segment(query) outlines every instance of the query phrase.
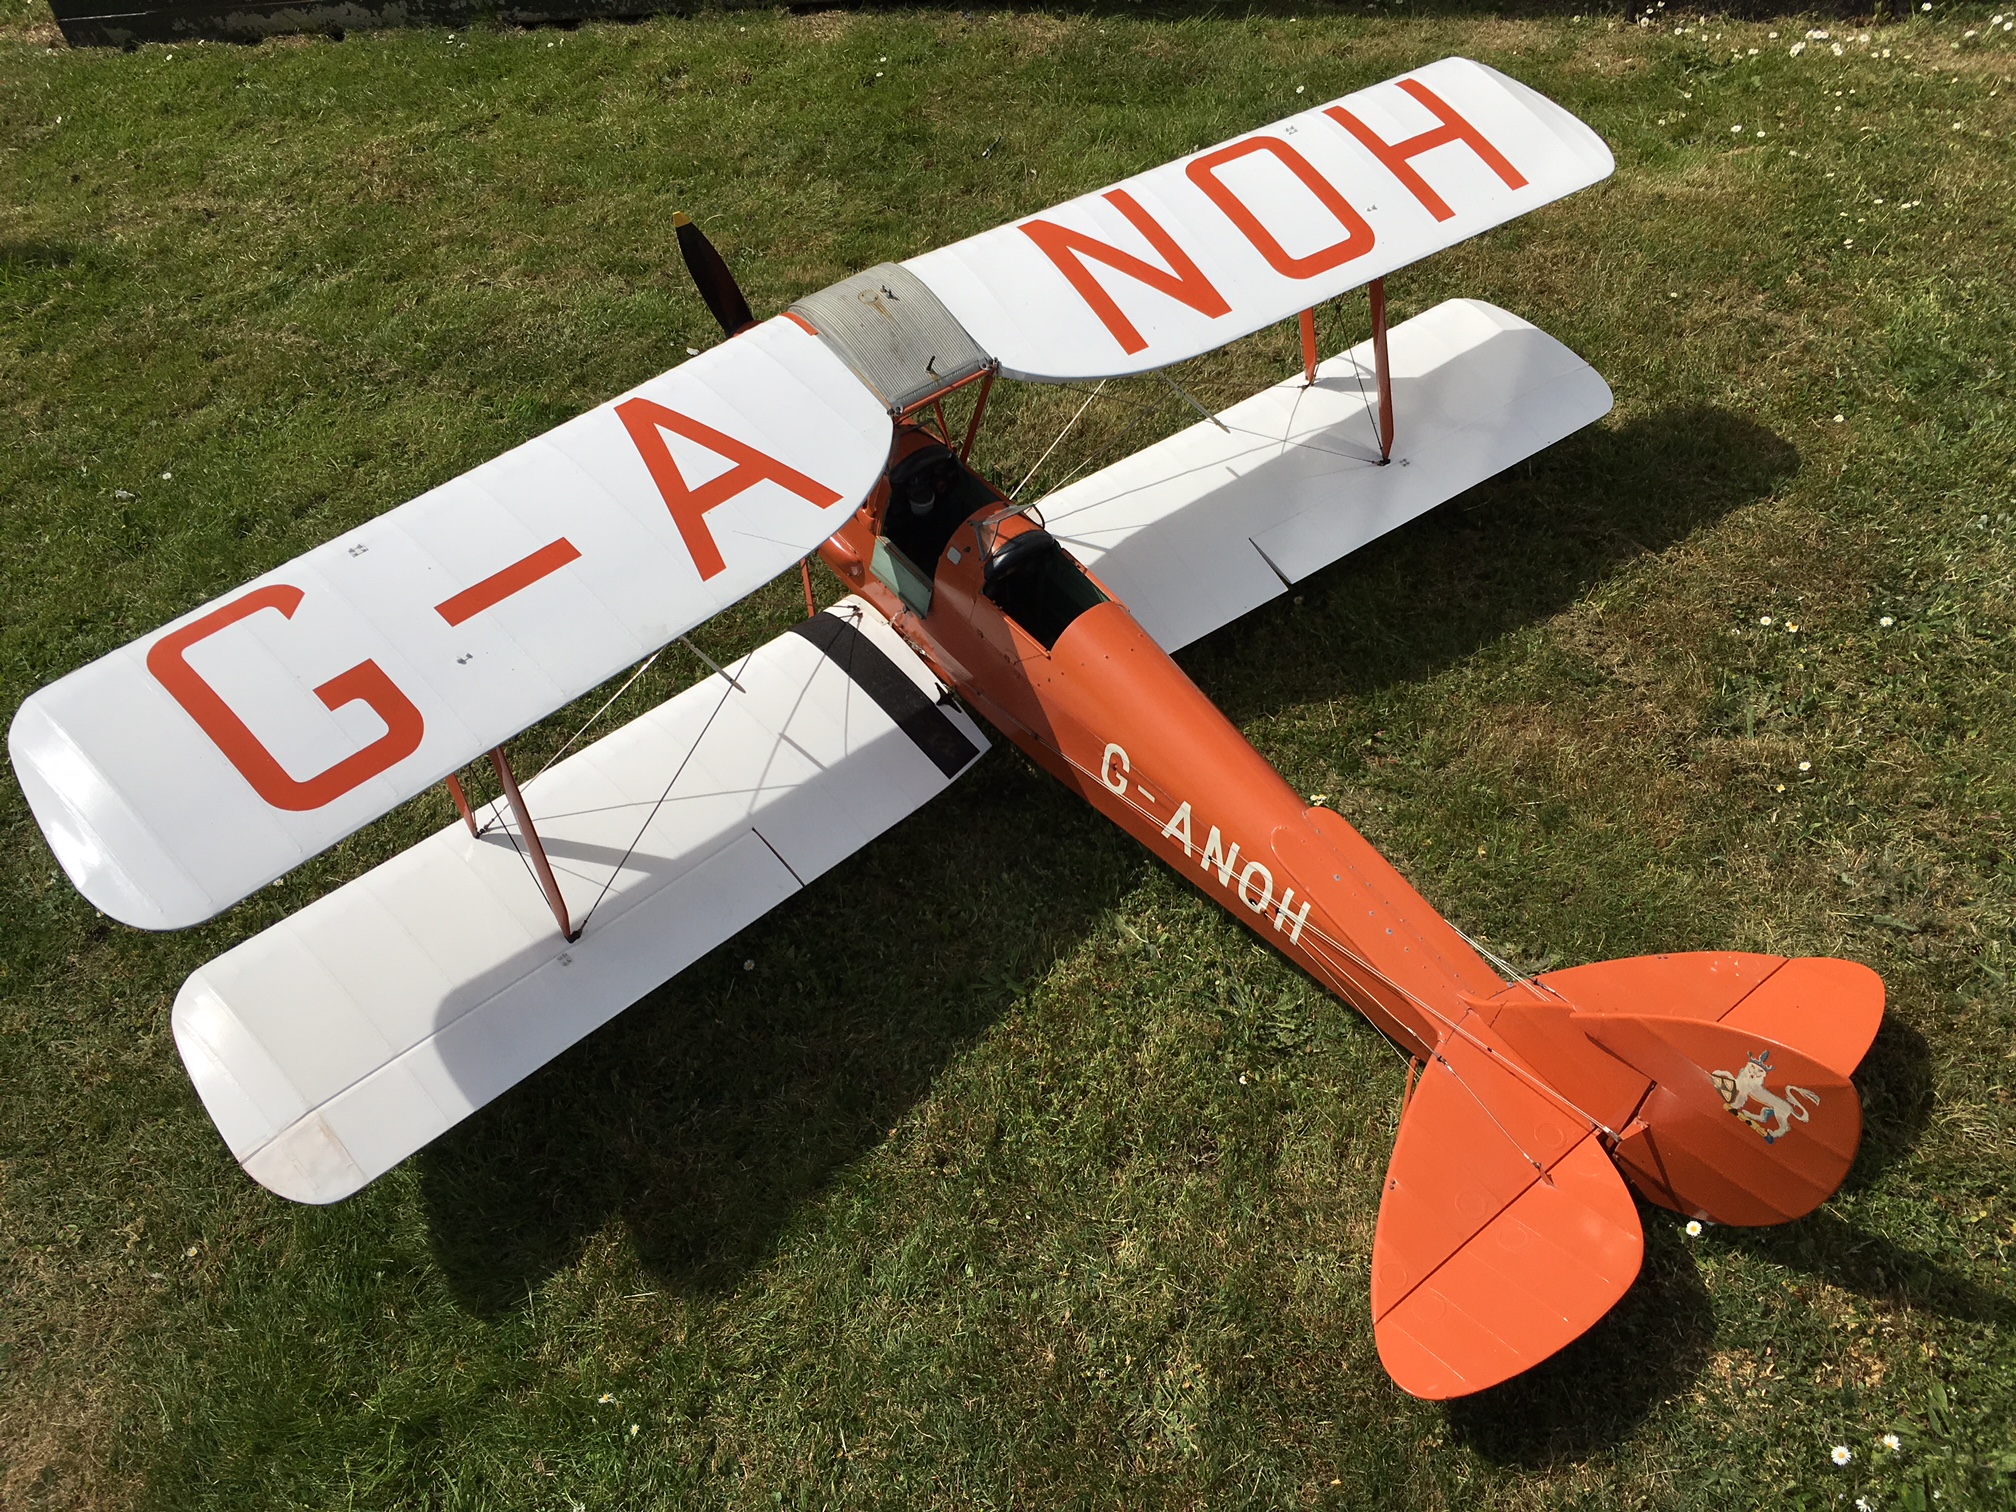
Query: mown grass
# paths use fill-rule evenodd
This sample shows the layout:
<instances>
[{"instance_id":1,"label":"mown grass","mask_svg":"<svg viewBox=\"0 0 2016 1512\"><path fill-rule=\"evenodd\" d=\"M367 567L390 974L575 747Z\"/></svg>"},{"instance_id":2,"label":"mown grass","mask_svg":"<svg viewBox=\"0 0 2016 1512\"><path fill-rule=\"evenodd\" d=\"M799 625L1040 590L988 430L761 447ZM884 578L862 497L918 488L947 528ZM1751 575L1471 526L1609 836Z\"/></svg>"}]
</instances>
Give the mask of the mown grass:
<instances>
[{"instance_id":1,"label":"mown grass","mask_svg":"<svg viewBox=\"0 0 2016 1512\"><path fill-rule=\"evenodd\" d=\"M1651 1209L1644 1279L1594 1334L1524 1380L1450 1408L1402 1397L1376 1365L1365 1264L1404 1068L1387 1045L1011 753L356 1199L324 1212L271 1199L233 1167L182 1075L166 1025L172 993L193 966L448 817L420 802L202 930L155 938L107 924L59 879L10 779L0 783L1 1500L19 1507L1269 1506L1562 1508L1892 1505L2008 1506L2016 1375L2011 1339L2012 745L2016 544L2011 37L1968 9L1876 29L1818 21L1406 18L1325 7L1300 16L754 11L569 31L474 29L72 55L16 0L0 34L0 703L671 363L711 334L671 250L671 211L700 215L765 310L879 258L906 256L1289 111L1453 51L1498 64L1571 106L1616 146L1613 181L1393 280L1400 313L1469 293L1535 318L1598 364L1619 396L1611 419L1366 551L1185 655L1187 667L1295 782L1350 814L1450 916L1530 966L1707 945L1853 955L1889 979L1893 1013L1864 1071L1867 1149L1843 1193L1805 1223L1691 1239ZM1008 482L1034 464L1076 395L1009 393L985 455ZM1286 330L1193 365L1184 382L1223 403L1294 365ZM1146 385L1088 414L1079 458L1186 420ZM714 655L752 645L793 618L790 581L708 628ZM1323 312L1330 345L1362 331L1360 304ZM636 697L697 674L668 655Z\"/></svg>"}]
</instances>

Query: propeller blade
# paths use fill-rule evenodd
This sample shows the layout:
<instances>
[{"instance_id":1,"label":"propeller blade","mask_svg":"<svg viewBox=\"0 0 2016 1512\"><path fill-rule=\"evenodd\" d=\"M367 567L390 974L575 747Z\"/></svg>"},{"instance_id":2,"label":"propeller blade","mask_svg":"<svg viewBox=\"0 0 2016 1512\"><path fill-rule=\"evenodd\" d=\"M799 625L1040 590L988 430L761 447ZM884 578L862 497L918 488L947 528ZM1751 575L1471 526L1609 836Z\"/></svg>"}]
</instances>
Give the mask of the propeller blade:
<instances>
[{"instance_id":1,"label":"propeller blade","mask_svg":"<svg viewBox=\"0 0 2016 1512\"><path fill-rule=\"evenodd\" d=\"M756 323L749 305L722 257L697 226L683 213L675 213L674 224L681 253L703 301L720 324L725 335L732 336Z\"/></svg>"}]
</instances>

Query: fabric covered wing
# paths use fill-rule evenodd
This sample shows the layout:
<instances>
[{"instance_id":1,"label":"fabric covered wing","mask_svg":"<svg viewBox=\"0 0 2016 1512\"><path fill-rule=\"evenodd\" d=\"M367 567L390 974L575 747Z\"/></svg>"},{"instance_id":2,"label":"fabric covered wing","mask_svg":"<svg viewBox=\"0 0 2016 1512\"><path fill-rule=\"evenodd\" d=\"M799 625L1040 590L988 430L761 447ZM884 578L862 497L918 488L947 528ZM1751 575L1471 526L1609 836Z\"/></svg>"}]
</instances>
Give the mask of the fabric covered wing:
<instances>
[{"instance_id":1,"label":"fabric covered wing","mask_svg":"<svg viewBox=\"0 0 2016 1512\"><path fill-rule=\"evenodd\" d=\"M330 1202L357 1190L926 802L983 753L987 740L874 610L851 598L730 667L692 688L523 785L524 794L575 921L586 920L579 940L563 941L507 825L474 837L458 822L209 963L189 977L172 1012L175 1038L201 1098L235 1156L260 1183L296 1201Z\"/></svg>"},{"instance_id":2,"label":"fabric covered wing","mask_svg":"<svg viewBox=\"0 0 2016 1512\"><path fill-rule=\"evenodd\" d=\"M1517 81L1468 59L1449 58L1017 222L909 260L908 265L1011 377L1068 381L1142 372L1202 354L1604 178L1614 165L1604 142L1578 119Z\"/></svg>"},{"instance_id":3,"label":"fabric covered wing","mask_svg":"<svg viewBox=\"0 0 2016 1512\"><path fill-rule=\"evenodd\" d=\"M885 464L892 431L882 406L814 335L775 319L346 534L30 696L9 729L9 751L27 797L62 866L87 898L112 917L143 928L181 928L209 917L766 582L822 541L873 486Z\"/></svg>"},{"instance_id":4,"label":"fabric covered wing","mask_svg":"<svg viewBox=\"0 0 2016 1512\"><path fill-rule=\"evenodd\" d=\"M1405 1109L1383 1192L1373 1251L1372 1306L1380 1358L1397 1384L1418 1397L1444 1399L1484 1390L1556 1354L1600 1319L1632 1284L1642 1260L1642 1234L1632 1197L1593 1130L1513 1073L1493 1054L1452 1034L1426 1068Z\"/></svg>"},{"instance_id":5,"label":"fabric covered wing","mask_svg":"<svg viewBox=\"0 0 2016 1512\"><path fill-rule=\"evenodd\" d=\"M1164 648L1172 652L1265 602L1349 552L1602 417L1613 402L1605 381L1575 353L1532 325L1480 300L1446 302L1394 328L1388 337L1395 412L1394 462L1380 466L1370 343L1323 362L1313 388L1298 375L1222 412L1220 425L1199 423L1046 497L1040 506L1047 525L1121 599Z\"/></svg>"}]
</instances>

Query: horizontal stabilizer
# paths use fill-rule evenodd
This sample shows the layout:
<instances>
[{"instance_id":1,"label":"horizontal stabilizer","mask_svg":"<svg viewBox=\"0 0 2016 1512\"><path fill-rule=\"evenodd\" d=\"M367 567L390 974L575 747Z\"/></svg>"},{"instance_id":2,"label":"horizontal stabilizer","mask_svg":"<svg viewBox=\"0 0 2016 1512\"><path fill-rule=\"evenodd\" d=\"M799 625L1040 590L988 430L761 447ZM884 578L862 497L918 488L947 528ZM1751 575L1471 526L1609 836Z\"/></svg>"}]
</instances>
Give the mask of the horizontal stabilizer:
<instances>
[{"instance_id":1,"label":"horizontal stabilizer","mask_svg":"<svg viewBox=\"0 0 2016 1512\"><path fill-rule=\"evenodd\" d=\"M1569 968L1513 984L1479 1007L1492 1030L1541 1076L1593 1118L1624 1136L1615 1153L1646 1197L1690 1215L1733 1224L1771 1224L1799 1216L1826 1199L1845 1177L1860 1138L1860 1104L1849 1078L1881 1027L1885 993L1881 977L1860 963L1830 958L1788 958L1745 952L1693 952L1626 958Z\"/></svg>"},{"instance_id":2,"label":"horizontal stabilizer","mask_svg":"<svg viewBox=\"0 0 2016 1512\"><path fill-rule=\"evenodd\" d=\"M1742 952L1687 952L1618 959L1550 972L1536 979L1558 1000L1585 1014L1640 1014L1687 1017L1725 1023L1791 1047L1841 1076L1852 1076L1873 1042L1882 1022L1886 994L1882 978L1865 964L1837 958L1790 958ZM1518 996L1523 990L1514 986L1504 996Z\"/></svg>"},{"instance_id":3,"label":"horizontal stabilizer","mask_svg":"<svg viewBox=\"0 0 2016 1512\"><path fill-rule=\"evenodd\" d=\"M1240 616L1350 552L1601 418L1613 404L1609 386L1581 357L1530 323L1482 301L1453 299L1392 328L1388 339L1396 427L1393 462L1380 465L1373 353L1369 341L1322 363L1312 387L1299 374L1221 413L1222 425L1205 420L1052 494L1040 504L1046 526L1110 587L1161 646L1172 652Z\"/></svg>"},{"instance_id":4,"label":"horizontal stabilizer","mask_svg":"<svg viewBox=\"0 0 2016 1512\"><path fill-rule=\"evenodd\" d=\"M523 784L523 794L581 937L563 941L510 826L499 822L475 837L458 822L195 971L176 1000L172 1026L190 1076L232 1152L254 1178L285 1197L318 1204L350 1195L932 798L984 751L987 739L873 609L850 598Z\"/></svg>"},{"instance_id":5,"label":"horizontal stabilizer","mask_svg":"<svg viewBox=\"0 0 2016 1512\"><path fill-rule=\"evenodd\" d=\"M1569 112L1495 69L1453 56L1027 218L909 260L907 264L1010 377L1062 381L1141 373L1205 353L1590 185L1612 172L1613 156L1598 135Z\"/></svg>"},{"instance_id":6,"label":"horizontal stabilizer","mask_svg":"<svg viewBox=\"0 0 2016 1512\"><path fill-rule=\"evenodd\" d=\"M1373 1251L1372 1306L1380 1358L1396 1382L1415 1396L1439 1400L1481 1391L1541 1362L1580 1336L1609 1310L1634 1281L1642 1259L1642 1234L1631 1196L1592 1128L1472 1040L1452 1034L1439 1046L1405 1108L1383 1192Z\"/></svg>"},{"instance_id":7,"label":"horizontal stabilizer","mask_svg":"<svg viewBox=\"0 0 2016 1512\"><path fill-rule=\"evenodd\" d=\"M881 476L893 434L882 405L814 334L783 318L769 321L354 530L30 695L14 717L7 744L20 784L58 860L87 900L120 921L150 930L183 927L212 916L789 569L836 529Z\"/></svg>"}]
</instances>

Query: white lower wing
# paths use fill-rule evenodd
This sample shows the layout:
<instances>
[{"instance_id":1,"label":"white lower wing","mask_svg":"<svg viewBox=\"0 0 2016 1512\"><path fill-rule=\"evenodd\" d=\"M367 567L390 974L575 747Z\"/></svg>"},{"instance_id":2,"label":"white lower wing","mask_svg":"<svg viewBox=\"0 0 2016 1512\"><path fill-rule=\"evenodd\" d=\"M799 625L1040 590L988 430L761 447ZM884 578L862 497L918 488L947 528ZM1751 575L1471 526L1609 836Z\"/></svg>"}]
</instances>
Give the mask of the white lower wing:
<instances>
[{"instance_id":1,"label":"white lower wing","mask_svg":"<svg viewBox=\"0 0 2016 1512\"><path fill-rule=\"evenodd\" d=\"M1362 545L1598 419L1612 408L1610 388L1583 359L1528 322L1479 300L1446 302L1390 330L1388 343L1396 427L1392 462L1380 466L1373 359L1369 342L1322 363L1313 388L1298 375L1222 413L1223 427L1204 421L1050 495L1040 506L1048 528L1103 580L1165 649L1172 651L1231 621Z\"/></svg>"},{"instance_id":2,"label":"white lower wing","mask_svg":"<svg viewBox=\"0 0 2016 1512\"><path fill-rule=\"evenodd\" d=\"M873 609L851 598L526 783L523 792L581 937L563 941L511 830L500 825L475 838L459 822L206 965L186 982L172 1013L176 1042L205 1105L241 1165L263 1185L296 1201L330 1202L356 1191L935 796L986 749L987 739Z\"/></svg>"}]
</instances>

